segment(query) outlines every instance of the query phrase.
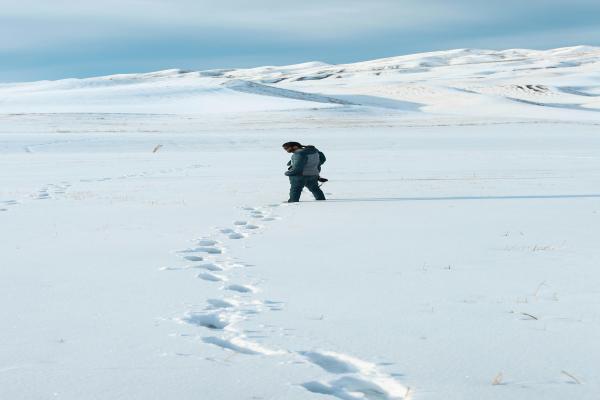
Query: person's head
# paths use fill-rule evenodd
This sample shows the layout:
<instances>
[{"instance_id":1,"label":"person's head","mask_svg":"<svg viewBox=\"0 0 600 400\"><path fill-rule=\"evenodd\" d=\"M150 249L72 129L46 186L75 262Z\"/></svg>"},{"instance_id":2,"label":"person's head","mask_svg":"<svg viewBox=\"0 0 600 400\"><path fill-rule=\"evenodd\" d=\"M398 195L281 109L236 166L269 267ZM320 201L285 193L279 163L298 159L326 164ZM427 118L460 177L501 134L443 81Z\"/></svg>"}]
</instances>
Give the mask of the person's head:
<instances>
[{"instance_id":1,"label":"person's head","mask_svg":"<svg viewBox=\"0 0 600 400\"><path fill-rule=\"evenodd\" d=\"M287 142L282 145L282 146L285 151L289 153L292 153L298 150L298 149L302 149L304 146L297 142Z\"/></svg>"}]
</instances>

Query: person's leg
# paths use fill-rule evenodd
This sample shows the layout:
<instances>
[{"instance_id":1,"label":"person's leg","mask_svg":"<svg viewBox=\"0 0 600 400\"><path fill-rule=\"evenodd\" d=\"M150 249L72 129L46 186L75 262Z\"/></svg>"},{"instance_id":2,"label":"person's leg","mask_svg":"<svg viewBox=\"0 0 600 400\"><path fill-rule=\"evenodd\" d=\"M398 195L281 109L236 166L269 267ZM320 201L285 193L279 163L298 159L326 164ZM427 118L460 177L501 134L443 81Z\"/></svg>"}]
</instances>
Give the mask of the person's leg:
<instances>
[{"instance_id":1,"label":"person's leg","mask_svg":"<svg viewBox=\"0 0 600 400\"><path fill-rule=\"evenodd\" d=\"M300 198L301 193L304 186L303 177L301 176L291 176L289 177L290 185L290 196L288 202L298 202Z\"/></svg>"},{"instance_id":2,"label":"person's leg","mask_svg":"<svg viewBox=\"0 0 600 400\"><path fill-rule=\"evenodd\" d=\"M314 196L316 200L326 200L325 196L323 192L318 185L318 176L306 176L305 179L304 185L311 191Z\"/></svg>"}]
</instances>

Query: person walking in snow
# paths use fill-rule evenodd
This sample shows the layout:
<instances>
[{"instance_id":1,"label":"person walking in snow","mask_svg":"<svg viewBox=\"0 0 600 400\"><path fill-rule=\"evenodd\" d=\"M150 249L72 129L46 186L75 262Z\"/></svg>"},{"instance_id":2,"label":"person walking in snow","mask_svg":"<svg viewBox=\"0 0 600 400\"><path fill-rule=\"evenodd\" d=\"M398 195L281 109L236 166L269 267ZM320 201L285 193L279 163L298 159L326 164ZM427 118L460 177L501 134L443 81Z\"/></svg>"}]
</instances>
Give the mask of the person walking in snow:
<instances>
[{"instance_id":1,"label":"person walking in snow","mask_svg":"<svg viewBox=\"0 0 600 400\"><path fill-rule=\"evenodd\" d=\"M288 163L288 170L284 174L289 177L290 185L290 196L288 202L299 202L302 190L305 186L311 191L316 200L326 200L325 196L318 184L319 180L326 181L325 179L319 177L322 165L326 160L326 156L315 147L311 145L304 146L297 142L285 142L282 146L285 151L292 154L291 160Z\"/></svg>"}]
</instances>

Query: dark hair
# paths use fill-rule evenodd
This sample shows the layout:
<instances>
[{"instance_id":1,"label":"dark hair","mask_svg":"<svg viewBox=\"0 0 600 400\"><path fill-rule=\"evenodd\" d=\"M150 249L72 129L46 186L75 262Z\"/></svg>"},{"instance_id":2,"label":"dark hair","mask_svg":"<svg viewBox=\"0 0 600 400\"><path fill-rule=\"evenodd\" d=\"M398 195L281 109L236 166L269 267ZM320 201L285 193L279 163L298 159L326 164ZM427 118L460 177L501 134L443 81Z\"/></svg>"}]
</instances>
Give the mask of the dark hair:
<instances>
[{"instance_id":1,"label":"dark hair","mask_svg":"<svg viewBox=\"0 0 600 400\"><path fill-rule=\"evenodd\" d=\"M287 142L283 144L282 147L286 148L293 147L298 147L303 148L304 146L298 142Z\"/></svg>"}]
</instances>

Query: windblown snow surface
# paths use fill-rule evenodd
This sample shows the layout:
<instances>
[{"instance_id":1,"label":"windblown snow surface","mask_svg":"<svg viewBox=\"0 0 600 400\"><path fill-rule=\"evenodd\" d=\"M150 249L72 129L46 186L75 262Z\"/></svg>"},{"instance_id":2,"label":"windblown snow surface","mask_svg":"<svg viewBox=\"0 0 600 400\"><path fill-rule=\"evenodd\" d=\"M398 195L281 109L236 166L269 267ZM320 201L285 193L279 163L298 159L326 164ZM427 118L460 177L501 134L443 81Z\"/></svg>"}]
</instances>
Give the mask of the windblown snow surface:
<instances>
[{"instance_id":1,"label":"windblown snow surface","mask_svg":"<svg viewBox=\"0 0 600 400\"><path fill-rule=\"evenodd\" d=\"M411 55L344 65L310 63L281 67L200 71L171 70L152 73L0 85L0 399L174 399L178 400L259 399L432 399L592 400L600 394L600 73L600 48L582 46L544 51L520 50L493 51L464 49ZM284 140L317 145L329 157L323 171L328 202L315 202L305 191L302 203L287 205Z\"/></svg>"}]
</instances>

